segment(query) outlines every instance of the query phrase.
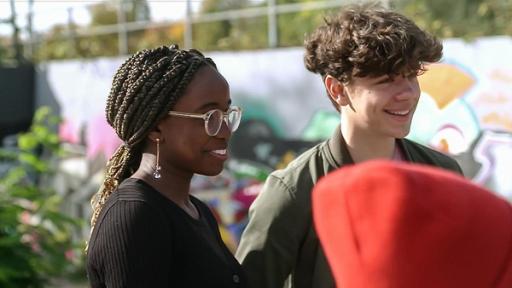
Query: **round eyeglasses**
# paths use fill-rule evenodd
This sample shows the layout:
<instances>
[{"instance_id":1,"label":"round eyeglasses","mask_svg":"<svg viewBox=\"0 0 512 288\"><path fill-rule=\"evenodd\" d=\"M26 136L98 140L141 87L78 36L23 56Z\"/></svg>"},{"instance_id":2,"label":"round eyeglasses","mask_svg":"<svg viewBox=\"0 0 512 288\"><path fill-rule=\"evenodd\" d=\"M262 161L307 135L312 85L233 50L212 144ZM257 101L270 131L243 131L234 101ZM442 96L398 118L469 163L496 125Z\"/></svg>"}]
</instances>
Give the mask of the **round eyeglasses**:
<instances>
[{"instance_id":1,"label":"round eyeglasses","mask_svg":"<svg viewBox=\"0 0 512 288\"><path fill-rule=\"evenodd\" d=\"M222 122L224 121L231 132L235 132L239 126L242 114L242 109L236 106L232 106L225 112L219 109L214 109L207 112L203 114L197 113L192 113L173 111L169 111L168 115L186 118L196 118L204 120L204 125L207 135L212 136L216 136L219 132L222 126Z\"/></svg>"}]
</instances>

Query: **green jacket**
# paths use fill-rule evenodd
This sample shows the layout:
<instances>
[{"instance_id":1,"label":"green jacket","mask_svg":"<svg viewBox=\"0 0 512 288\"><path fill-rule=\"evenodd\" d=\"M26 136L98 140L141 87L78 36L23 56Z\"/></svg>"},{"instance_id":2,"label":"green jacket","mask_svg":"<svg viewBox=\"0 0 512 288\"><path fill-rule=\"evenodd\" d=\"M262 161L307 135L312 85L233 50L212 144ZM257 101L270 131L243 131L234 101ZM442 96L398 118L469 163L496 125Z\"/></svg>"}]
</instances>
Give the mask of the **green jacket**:
<instances>
[{"instance_id":1,"label":"green jacket","mask_svg":"<svg viewBox=\"0 0 512 288\"><path fill-rule=\"evenodd\" d=\"M326 141L317 145L305 152L292 162L285 169L274 171L267 179L261 192L250 208L249 215L249 222L244 232L236 254L237 259L241 262L248 276L249 287L258 288L306 287L315 288L334 287L334 281L313 226L311 210L311 192L314 185L320 178L339 167L353 162L344 142L339 127L332 137ZM462 174L460 167L455 160L441 153L406 139L399 139L398 142L405 154L407 161L441 167Z\"/></svg>"}]
</instances>

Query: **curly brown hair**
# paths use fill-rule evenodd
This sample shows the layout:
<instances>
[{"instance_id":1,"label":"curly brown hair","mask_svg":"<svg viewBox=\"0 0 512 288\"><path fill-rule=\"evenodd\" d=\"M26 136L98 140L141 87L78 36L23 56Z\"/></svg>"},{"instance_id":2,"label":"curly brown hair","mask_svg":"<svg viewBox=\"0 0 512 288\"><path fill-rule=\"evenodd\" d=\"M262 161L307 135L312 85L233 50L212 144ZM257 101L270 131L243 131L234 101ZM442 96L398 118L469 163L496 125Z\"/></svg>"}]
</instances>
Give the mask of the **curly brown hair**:
<instances>
[{"instance_id":1,"label":"curly brown hair","mask_svg":"<svg viewBox=\"0 0 512 288\"><path fill-rule=\"evenodd\" d=\"M375 4L365 4L344 6L339 14L324 19L325 24L317 28L305 41L306 50L304 60L307 69L322 76L331 75L343 83L350 83L353 77L371 77L418 74L425 70L424 63L438 62L442 56L442 43L435 37L420 29L413 21L398 13L383 8Z\"/></svg>"},{"instance_id":2,"label":"curly brown hair","mask_svg":"<svg viewBox=\"0 0 512 288\"><path fill-rule=\"evenodd\" d=\"M149 132L168 112L182 95L198 70L204 65L209 65L216 69L215 63L200 52L194 49L182 50L176 45L170 45L139 51L125 61L116 72L106 106L106 118L124 144L119 147L107 163L105 179L101 187L91 200L92 208L91 226L94 228L99 215L106 201L117 186L139 167L141 156L141 149Z\"/></svg>"}]
</instances>

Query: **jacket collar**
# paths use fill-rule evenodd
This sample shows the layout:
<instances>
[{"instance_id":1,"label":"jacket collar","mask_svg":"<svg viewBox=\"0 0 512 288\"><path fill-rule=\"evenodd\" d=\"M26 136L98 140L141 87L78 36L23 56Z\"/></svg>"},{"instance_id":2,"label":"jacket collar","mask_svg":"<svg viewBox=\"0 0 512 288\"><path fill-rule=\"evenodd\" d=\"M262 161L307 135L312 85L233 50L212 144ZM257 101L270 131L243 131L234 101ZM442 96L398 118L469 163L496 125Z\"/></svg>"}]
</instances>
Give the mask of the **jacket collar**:
<instances>
[{"instance_id":1,"label":"jacket collar","mask_svg":"<svg viewBox=\"0 0 512 288\"><path fill-rule=\"evenodd\" d=\"M408 147L408 143L406 139L404 138L400 139L396 139L396 142L399 146L402 151L405 158L404 160L408 162L415 162L415 160L412 153L409 151Z\"/></svg>"},{"instance_id":2,"label":"jacket collar","mask_svg":"<svg viewBox=\"0 0 512 288\"><path fill-rule=\"evenodd\" d=\"M355 164L349 152L345 141L341 133L341 127L339 124L330 138L327 142L327 146L330 153L330 160L332 161L331 165L337 168L347 164Z\"/></svg>"},{"instance_id":3,"label":"jacket collar","mask_svg":"<svg viewBox=\"0 0 512 288\"><path fill-rule=\"evenodd\" d=\"M327 140L327 146L329 153L329 160L333 162L330 164L337 168L347 164L354 164L354 161L349 152L345 141L341 133L341 127L342 126L338 125L335 130L331 137ZM407 162L412 162L413 158L410 152L407 148L407 141L404 139L396 139L397 144L403 152Z\"/></svg>"}]
</instances>

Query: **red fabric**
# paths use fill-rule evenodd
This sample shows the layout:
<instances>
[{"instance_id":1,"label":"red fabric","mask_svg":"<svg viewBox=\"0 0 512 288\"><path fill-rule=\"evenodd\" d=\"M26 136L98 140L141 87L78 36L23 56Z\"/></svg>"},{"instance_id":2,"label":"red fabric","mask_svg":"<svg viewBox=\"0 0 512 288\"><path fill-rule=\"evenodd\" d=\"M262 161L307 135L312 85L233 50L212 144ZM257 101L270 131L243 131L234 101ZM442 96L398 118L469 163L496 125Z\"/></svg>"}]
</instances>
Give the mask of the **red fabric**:
<instances>
[{"instance_id":1,"label":"red fabric","mask_svg":"<svg viewBox=\"0 0 512 288\"><path fill-rule=\"evenodd\" d=\"M338 286L344 288L460 288L482 288L487 287L512 288L512 206L506 201L456 174L435 168L400 162L383 161L379 160L344 167L322 178L313 190L313 214L315 227Z\"/></svg>"}]
</instances>

